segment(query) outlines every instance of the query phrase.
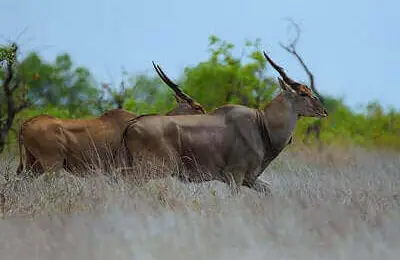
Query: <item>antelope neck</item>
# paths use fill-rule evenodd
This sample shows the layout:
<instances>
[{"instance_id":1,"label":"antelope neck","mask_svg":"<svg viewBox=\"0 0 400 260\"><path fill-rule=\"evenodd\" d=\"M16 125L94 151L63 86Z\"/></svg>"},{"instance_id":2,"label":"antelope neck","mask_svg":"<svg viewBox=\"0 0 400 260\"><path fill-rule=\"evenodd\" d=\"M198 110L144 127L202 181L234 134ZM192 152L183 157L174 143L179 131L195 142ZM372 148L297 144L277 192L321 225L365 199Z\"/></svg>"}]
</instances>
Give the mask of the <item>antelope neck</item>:
<instances>
[{"instance_id":1,"label":"antelope neck","mask_svg":"<svg viewBox=\"0 0 400 260\"><path fill-rule=\"evenodd\" d=\"M262 110L264 122L264 124L268 132L271 146L276 150L280 152L286 145L292 134L296 125L298 115L295 110L292 104L284 98L282 92L274 99Z\"/></svg>"}]
</instances>

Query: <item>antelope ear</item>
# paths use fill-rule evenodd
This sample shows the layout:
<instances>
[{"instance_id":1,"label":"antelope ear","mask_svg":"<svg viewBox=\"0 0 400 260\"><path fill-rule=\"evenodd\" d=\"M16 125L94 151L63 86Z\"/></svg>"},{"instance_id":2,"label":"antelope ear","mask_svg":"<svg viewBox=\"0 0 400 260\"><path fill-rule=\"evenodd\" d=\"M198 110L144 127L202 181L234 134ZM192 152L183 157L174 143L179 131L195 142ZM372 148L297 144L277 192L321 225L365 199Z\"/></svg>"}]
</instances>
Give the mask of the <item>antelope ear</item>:
<instances>
[{"instance_id":1,"label":"antelope ear","mask_svg":"<svg viewBox=\"0 0 400 260\"><path fill-rule=\"evenodd\" d=\"M278 81L281 88L285 91L292 92L292 93L296 93L292 88L279 77L278 76Z\"/></svg>"}]
</instances>

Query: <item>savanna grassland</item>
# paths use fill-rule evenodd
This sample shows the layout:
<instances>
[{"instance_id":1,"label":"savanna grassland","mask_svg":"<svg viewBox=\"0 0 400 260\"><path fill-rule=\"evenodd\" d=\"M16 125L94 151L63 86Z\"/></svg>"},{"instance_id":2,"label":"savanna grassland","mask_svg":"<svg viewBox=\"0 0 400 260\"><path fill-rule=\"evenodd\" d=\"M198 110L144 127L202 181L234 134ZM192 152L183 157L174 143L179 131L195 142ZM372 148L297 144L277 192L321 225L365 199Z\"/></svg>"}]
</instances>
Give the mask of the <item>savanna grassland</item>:
<instances>
[{"instance_id":1,"label":"savanna grassland","mask_svg":"<svg viewBox=\"0 0 400 260\"><path fill-rule=\"evenodd\" d=\"M155 181L139 187L119 179L115 180L100 173L86 178L78 178L65 173L47 178L16 180L14 174L16 163L14 158L6 159L1 162L1 172L9 172L10 180L7 184L1 176L0 181L6 199L3 218L0 222L0 251L1 259L240 259L398 259L400 252L400 154L386 152L368 151L358 148L343 150L328 148L321 151L294 145L287 147L261 177L272 182L273 198L266 198L244 187L237 197L231 196L226 185L216 182L200 184L184 184L172 178Z\"/></svg>"},{"instance_id":2,"label":"savanna grassland","mask_svg":"<svg viewBox=\"0 0 400 260\"><path fill-rule=\"evenodd\" d=\"M171 91L158 76L123 71L120 87L98 81L87 67L78 66L68 53L60 54L52 61L47 61L36 52L28 53L24 58L18 57L17 45L0 46L1 58L7 60L7 70L0 70L0 212L0 260L49 259L175 259L278 259L399 259L400 251L400 136L400 112L394 108L385 108L373 100L358 112L345 104L342 98L329 96L322 93L329 116L323 120L304 118L298 121L294 135L294 141L267 169L261 177L271 182L273 198L266 198L244 187L238 196L232 196L225 184L214 182L199 184L184 184L172 178L163 179L140 185L100 172L91 176L77 177L64 172L59 176L42 176L37 179L26 178L19 180L15 178L18 130L24 120L40 114L46 114L62 118L94 118L113 108L124 108L137 114L165 113L177 105ZM183 70L179 78L175 79L182 89L210 111L224 104L239 104L254 108L262 108L280 92L276 79L262 53L260 40L247 41L241 58L233 54L234 45L211 34L209 38L208 58ZM282 58L279 63L285 68L286 61ZM313 148L315 144L321 144L323 149ZM312 146L303 145L307 138Z\"/></svg>"}]
</instances>

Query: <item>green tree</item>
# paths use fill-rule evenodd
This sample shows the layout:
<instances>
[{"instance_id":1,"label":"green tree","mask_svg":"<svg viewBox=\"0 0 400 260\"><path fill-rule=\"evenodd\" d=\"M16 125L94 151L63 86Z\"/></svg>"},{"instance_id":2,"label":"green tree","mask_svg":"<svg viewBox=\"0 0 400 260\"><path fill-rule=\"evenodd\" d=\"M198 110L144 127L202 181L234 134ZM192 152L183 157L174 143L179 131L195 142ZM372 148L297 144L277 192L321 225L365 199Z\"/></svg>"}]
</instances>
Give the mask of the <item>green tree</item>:
<instances>
[{"instance_id":1,"label":"green tree","mask_svg":"<svg viewBox=\"0 0 400 260\"><path fill-rule=\"evenodd\" d=\"M136 75L130 78L130 84L132 87L128 93L131 98L126 105L128 109L135 109L136 112L140 114L149 113L165 113L171 109L175 104L173 91L169 89L167 85L157 76L159 75L151 76L146 75L140 74L142 75Z\"/></svg>"},{"instance_id":2,"label":"green tree","mask_svg":"<svg viewBox=\"0 0 400 260\"><path fill-rule=\"evenodd\" d=\"M28 84L29 89L27 95L28 99L32 101L33 105L38 108L58 106L63 109L67 109L72 114L83 115L81 114L93 113L96 108L91 101L99 97L99 91L88 69L81 67L74 68L69 54L60 54L53 63L48 63L44 61L35 53L31 53L23 60L19 66L19 71L21 76Z\"/></svg>"},{"instance_id":3,"label":"green tree","mask_svg":"<svg viewBox=\"0 0 400 260\"><path fill-rule=\"evenodd\" d=\"M19 113L30 105L30 102L26 100L25 96L26 90L24 86L24 82L18 74L17 65L18 67L17 58L18 47L14 42L11 47L7 46L0 48L2 67L0 74L1 85L0 96L0 153L2 153L7 142L8 134L12 127L14 120L18 113Z\"/></svg>"},{"instance_id":4,"label":"green tree","mask_svg":"<svg viewBox=\"0 0 400 260\"><path fill-rule=\"evenodd\" d=\"M209 110L226 103L235 103L257 108L264 105L272 98L272 94L276 91L276 83L270 78L265 76L266 61L258 47L259 45L259 39L254 42L247 41L242 57L234 57L232 53L234 45L220 39L213 35L209 37L209 51L211 55L209 59L193 67L187 67L184 72L185 73L184 90L191 95ZM247 58L249 62L245 63L243 58Z\"/></svg>"}]
</instances>

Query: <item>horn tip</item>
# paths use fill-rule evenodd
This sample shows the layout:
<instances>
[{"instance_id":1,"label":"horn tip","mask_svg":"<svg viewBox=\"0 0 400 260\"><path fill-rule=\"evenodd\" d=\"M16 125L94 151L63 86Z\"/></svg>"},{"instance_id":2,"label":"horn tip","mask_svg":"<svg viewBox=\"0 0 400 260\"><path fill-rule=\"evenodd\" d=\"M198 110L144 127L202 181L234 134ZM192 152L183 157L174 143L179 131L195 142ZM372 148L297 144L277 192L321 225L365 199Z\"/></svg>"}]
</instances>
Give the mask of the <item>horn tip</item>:
<instances>
[{"instance_id":1,"label":"horn tip","mask_svg":"<svg viewBox=\"0 0 400 260\"><path fill-rule=\"evenodd\" d=\"M158 66L153 60L152 63L155 70L156 68L156 71L159 69L157 68Z\"/></svg>"},{"instance_id":2,"label":"horn tip","mask_svg":"<svg viewBox=\"0 0 400 260\"><path fill-rule=\"evenodd\" d=\"M271 60L269 56L268 55L264 49L263 53L265 58L270 62L271 62Z\"/></svg>"}]
</instances>

